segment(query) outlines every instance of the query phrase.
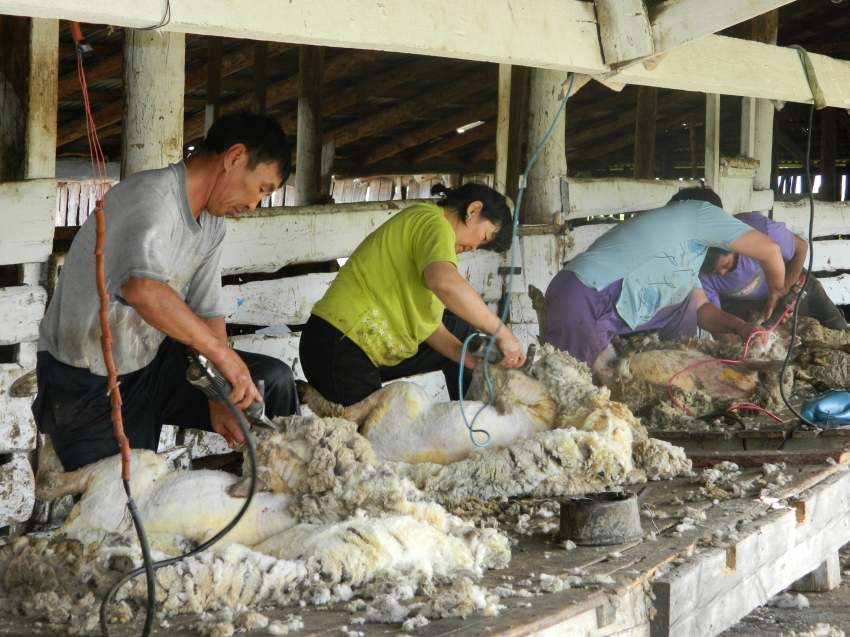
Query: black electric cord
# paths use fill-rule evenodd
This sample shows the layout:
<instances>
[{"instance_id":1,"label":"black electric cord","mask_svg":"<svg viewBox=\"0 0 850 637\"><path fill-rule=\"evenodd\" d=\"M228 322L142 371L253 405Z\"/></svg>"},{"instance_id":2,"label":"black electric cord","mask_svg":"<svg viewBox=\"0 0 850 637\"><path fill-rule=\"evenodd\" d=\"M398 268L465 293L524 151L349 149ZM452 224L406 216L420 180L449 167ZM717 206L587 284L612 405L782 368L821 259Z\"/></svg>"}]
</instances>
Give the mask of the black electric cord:
<instances>
[{"instance_id":1,"label":"black electric cord","mask_svg":"<svg viewBox=\"0 0 850 637\"><path fill-rule=\"evenodd\" d=\"M779 384L780 394L784 403L788 408L801 422L796 426L777 449L781 451L797 430L804 426L810 426L820 431L821 427L804 417L791 403L786 394L784 384L785 375L795 343L797 335L800 302L812 278L813 254L814 196L810 168L811 145L814 105L812 104L809 115L805 163L805 172L810 204L810 213L808 235L808 242L809 248L807 274L803 285L798 293L792 316L792 330L791 339L780 374Z\"/></svg>"},{"instance_id":2,"label":"black electric cord","mask_svg":"<svg viewBox=\"0 0 850 637\"><path fill-rule=\"evenodd\" d=\"M157 562L152 561L149 546L142 522L130 493L130 484L125 481L124 486L128 496L128 506L138 535L143 556L144 565L130 572L112 586L103 599L100 610L100 627L103 637L109 637L106 611L109 603L120 588L127 582L141 574L146 572L148 585L148 595L147 612L142 637L148 637L152 629L156 602L156 594L155 571L160 568L171 565L202 552L220 540L238 524L250 505L256 490L257 476L257 459L255 446L249 430L249 426L243 414L226 395L220 395L232 414L236 419L245 438L251 460L251 473L250 488L244 505L229 524L213 537L191 551L181 555ZM205 367L201 365L204 373L209 374Z\"/></svg>"}]
</instances>

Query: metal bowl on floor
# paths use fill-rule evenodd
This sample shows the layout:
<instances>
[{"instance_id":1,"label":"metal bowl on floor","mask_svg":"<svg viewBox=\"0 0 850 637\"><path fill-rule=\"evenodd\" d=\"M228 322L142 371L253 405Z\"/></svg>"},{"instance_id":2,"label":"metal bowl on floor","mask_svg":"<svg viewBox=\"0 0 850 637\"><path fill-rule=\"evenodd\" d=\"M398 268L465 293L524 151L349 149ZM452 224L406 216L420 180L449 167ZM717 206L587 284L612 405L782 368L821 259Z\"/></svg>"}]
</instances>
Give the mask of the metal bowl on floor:
<instances>
[{"instance_id":1,"label":"metal bowl on floor","mask_svg":"<svg viewBox=\"0 0 850 637\"><path fill-rule=\"evenodd\" d=\"M607 492L565 497L561 502L559 539L564 540L572 540L575 544L585 546L602 546L628 543L640 540L643 535L639 517L640 499L638 495L631 491L619 492Z\"/></svg>"}]
</instances>

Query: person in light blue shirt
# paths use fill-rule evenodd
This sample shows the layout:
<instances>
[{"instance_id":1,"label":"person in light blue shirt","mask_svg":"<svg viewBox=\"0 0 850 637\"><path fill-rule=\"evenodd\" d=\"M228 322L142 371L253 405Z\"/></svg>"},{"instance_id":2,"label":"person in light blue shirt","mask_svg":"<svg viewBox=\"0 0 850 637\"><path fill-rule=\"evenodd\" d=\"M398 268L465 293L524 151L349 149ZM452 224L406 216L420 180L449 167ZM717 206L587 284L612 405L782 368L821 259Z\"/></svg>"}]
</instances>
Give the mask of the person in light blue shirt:
<instances>
[{"instance_id":1,"label":"person in light blue shirt","mask_svg":"<svg viewBox=\"0 0 850 637\"><path fill-rule=\"evenodd\" d=\"M720 197L707 187L681 189L665 207L635 215L599 237L587 250L568 263L547 288L546 338L549 343L592 366L614 335L657 328L663 341L697 333L697 326L715 333L733 334L744 340L761 328L724 312L709 302L701 287L699 276L709 246L732 251L757 259L766 275L769 291L766 311L770 312L784 292L784 264L778 245L769 238L723 211Z\"/></svg>"}]
</instances>

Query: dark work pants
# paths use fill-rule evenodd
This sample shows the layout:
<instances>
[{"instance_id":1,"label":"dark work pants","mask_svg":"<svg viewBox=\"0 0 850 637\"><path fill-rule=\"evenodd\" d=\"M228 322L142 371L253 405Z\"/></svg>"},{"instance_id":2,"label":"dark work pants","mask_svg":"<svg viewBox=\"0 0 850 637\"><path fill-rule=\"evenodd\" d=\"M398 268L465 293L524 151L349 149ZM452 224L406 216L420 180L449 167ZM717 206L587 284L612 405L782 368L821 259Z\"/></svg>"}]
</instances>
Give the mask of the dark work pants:
<instances>
[{"instance_id":1,"label":"dark work pants","mask_svg":"<svg viewBox=\"0 0 850 637\"><path fill-rule=\"evenodd\" d=\"M404 377L438 370L443 372L451 400L458 400L458 380L460 365L422 342L416 354L394 366L375 366L361 348L332 325L315 315L311 315L301 334L299 353L302 368L308 381L323 397L332 402L346 406L359 402L380 388L384 382ZM461 319L447 313L443 316L443 323L449 331L462 341L475 331L473 327ZM472 370L464 370L464 394L472 380Z\"/></svg>"},{"instance_id":2,"label":"dark work pants","mask_svg":"<svg viewBox=\"0 0 850 637\"><path fill-rule=\"evenodd\" d=\"M38 352L37 370L38 394L33 405L33 413L40 431L50 435L56 451L65 469L71 471L119 452L112 425L110 398L107 394L107 379L82 368L73 367L57 360L46 351ZM189 363L185 346L167 337L160 346L153 361L141 370L119 376L124 429L132 448L156 450L163 424L212 431L208 400L202 392L188 383L186 373ZM236 351L248 367L254 381L264 380L266 415L272 418L297 413L298 403L291 368L277 359L264 355Z\"/></svg>"}]
</instances>

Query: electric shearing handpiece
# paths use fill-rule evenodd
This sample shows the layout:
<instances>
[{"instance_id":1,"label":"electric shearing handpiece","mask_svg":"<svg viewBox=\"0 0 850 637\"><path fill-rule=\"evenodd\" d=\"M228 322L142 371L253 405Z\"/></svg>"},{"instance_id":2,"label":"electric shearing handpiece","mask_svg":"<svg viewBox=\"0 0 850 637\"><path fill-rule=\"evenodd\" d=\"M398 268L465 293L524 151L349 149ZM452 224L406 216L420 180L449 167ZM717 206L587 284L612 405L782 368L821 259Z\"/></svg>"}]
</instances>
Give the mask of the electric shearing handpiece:
<instances>
[{"instance_id":1,"label":"electric shearing handpiece","mask_svg":"<svg viewBox=\"0 0 850 637\"><path fill-rule=\"evenodd\" d=\"M224 402L224 398L230 395L232 387L229 383L206 357L189 347L189 365L186 375L188 382L199 389L213 402L220 403ZM277 431L278 427L264 414L265 407L264 402L253 401L246 409L242 410L249 422L256 426ZM258 382L258 389L261 395L264 393L264 384L262 380Z\"/></svg>"},{"instance_id":2,"label":"electric shearing handpiece","mask_svg":"<svg viewBox=\"0 0 850 637\"><path fill-rule=\"evenodd\" d=\"M490 336L481 334L477 334L470 339L468 344L467 351L471 356L483 360L485 356ZM488 354L487 359L490 364L496 364L500 363L504 356L500 349L494 343Z\"/></svg>"}]
</instances>

